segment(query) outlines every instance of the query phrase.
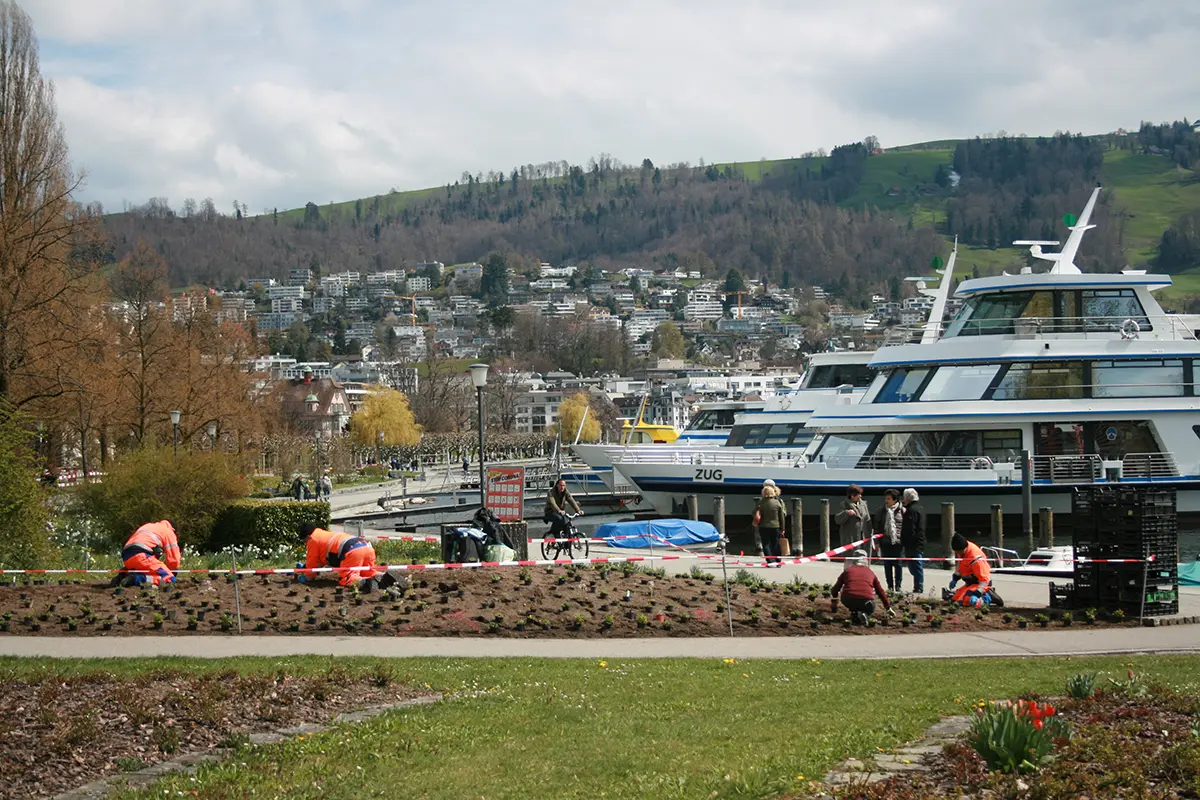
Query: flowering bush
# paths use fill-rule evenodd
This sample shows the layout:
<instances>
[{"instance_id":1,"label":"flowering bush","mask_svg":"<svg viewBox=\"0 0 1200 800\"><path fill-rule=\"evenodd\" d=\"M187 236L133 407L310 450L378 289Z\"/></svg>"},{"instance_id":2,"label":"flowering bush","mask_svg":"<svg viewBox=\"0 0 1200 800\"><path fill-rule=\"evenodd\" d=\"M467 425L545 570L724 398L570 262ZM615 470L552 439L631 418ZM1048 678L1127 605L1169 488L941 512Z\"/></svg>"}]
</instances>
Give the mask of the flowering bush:
<instances>
[{"instance_id":1,"label":"flowering bush","mask_svg":"<svg viewBox=\"0 0 1200 800\"><path fill-rule=\"evenodd\" d=\"M1070 738L1065 722L1055 718L1056 710L1051 704L1040 704L1035 701L1019 700L1012 704L987 704L979 709L968 734L968 742L992 770L1011 773L1027 773L1047 764L1053 759L1051 753L1056 743Z\"/></svg>"}]
</instances>

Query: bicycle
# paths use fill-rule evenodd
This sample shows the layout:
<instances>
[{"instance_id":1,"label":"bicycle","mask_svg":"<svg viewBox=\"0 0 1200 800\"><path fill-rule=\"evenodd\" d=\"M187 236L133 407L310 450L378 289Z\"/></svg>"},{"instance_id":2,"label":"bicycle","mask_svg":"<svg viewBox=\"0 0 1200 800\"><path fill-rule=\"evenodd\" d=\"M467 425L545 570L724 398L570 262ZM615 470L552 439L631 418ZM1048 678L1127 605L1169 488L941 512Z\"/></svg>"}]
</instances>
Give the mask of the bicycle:
<instances>
[{"instance_id":1,"label":"bicycle","mask_svg":"<svg viewBox=\"0 0 1200 800\"><path fill-rule=\"evenodd\" d=\"M544 537L541 544L541 552L544 560L552 560L580 558L587 558L590 550L588 538L581 534L573 522L580 514L565 514L568 521L567 537L556 538L549 536Z\"/></svg>"}]
</instances>

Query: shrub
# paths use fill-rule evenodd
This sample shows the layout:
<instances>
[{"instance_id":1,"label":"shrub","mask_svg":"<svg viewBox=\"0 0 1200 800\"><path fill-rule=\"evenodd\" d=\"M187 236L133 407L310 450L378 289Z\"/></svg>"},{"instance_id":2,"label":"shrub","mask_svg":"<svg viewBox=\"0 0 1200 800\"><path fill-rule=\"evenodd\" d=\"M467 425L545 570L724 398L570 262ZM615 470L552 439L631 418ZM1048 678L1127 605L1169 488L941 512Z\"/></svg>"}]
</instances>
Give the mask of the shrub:
<instances>
[{"instance_id":1,"label":"shrub","mask_svg":"<svg viewBox=\"0 0 1200 800\"><path fill-rule=\"evenodd\" d=\"M1096 673L1077 673L1067 681L1066 688L1068 695L1073 698L1080 699L1091 697L1095 693Z\"/></svg>"},{"instance_id":2,"label":"shrub","mask_svg":"<svg viewBox=\"0 0 1200 800\"><path fill-rule=\"evenodd\" d=\"M209 548L215 520L231 502L246 495L248 488L234 462L220 454L183 451L175 458L170 447L149 446L122 455L109 469L103 482L84 486L79 493L79 499L85 511L95 520L114 546L121 546L134 531L147 522L169 519L174 520L181 544L203 550Z\"/></svg>"},{"instance_id":3,"label":"shrub","mask_svg":"<svg viewBox=\"0 0 1200 800\"><path fill-rule=\"evenodd\" d=\"M209 548L214 550L234 546L250 545L262 548L297 545L297 529L303 523L308 522L323 528L330 525L330 509L328 503L313 501L291 501L285 502L250 500L242 500L226 506L216 518L213 525Z\"/></svg>"},{"instance_id":4,"label":"shrub","mask_svg":"<svg viewBox=\"0 0 1200 800\"><path fill-rule=\"evenodd\" d=\"M1000 706L989 704L979 710L967 735L968 742L992 770L1010 773L1029 773L1047 764L1054 758L1050 755L1057 739L1067 739L1068 733L1065 722L1054 717L1056 712L1053 706L1019 699L1015 704Z\"/></svg>"},{"instance_id":5,"label":"shrub","mask_svg":"<svg viewBox=\"0 0 1200 800\"><path fill-rule=\"evenodd\" d=\"M0 483L0 519L4 520L0 528L0 567L17 568L33 568L47 566L54 553L48 534L47 510L43 500L43 493L36 482L36 455L26 444L29 438L24 418L16 413L6 404L0 405L0 473L4 478Z\"/></svg>"}]
</instances>

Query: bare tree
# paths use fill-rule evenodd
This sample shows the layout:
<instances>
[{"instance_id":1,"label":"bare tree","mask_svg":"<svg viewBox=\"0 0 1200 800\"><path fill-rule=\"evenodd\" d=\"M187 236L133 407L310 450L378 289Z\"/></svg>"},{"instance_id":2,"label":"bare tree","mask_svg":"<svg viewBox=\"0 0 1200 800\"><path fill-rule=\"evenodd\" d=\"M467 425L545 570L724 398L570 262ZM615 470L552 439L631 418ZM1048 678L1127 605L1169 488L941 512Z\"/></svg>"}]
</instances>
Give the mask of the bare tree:
<instances>
[{"instance_id":1,"label":"bare tree","mask_svg":"<svg viewBox=\"0 0 1200 800\"><path fill-rule=\"evenodd\" d=\"M11 0L0 0L0 396L19 407L71 391L63 370L87 329L82 311L91 303L98 249L92 217L70 199L81 178L72 174L64 132L57 119L52 83L40 74L37 40L29 17Z\"/></svg>"}]
</instances>

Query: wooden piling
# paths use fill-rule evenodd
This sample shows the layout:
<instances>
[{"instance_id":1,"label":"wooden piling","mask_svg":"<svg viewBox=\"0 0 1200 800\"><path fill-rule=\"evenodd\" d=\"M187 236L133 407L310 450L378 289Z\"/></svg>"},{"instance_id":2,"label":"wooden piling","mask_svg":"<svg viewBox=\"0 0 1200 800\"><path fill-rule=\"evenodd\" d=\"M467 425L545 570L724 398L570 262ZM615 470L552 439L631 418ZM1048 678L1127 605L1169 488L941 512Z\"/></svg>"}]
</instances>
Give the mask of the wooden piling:
<instances>
[{"instance_id":1,"label":"wooden piling","mask_svg":"<svg viewBox=\"0 0 1200 800\"><path fill-rule=\"evenodd\" d=\"M1054 517L1052 509L1048 507L1043 507L1039 509L1039 521L1040 539L1045 547L1054 547Z\"/></svg>"},{"instance_id":2,"label":"wooden piling","mask_svg":"<svg viewBox=\"0 0 1200 800\"><path fill-rule=\"evenodd\" d=\"M941 540L943 553L946 557L942 564L943 569L953 569L955 565L955 559L951 541L955 526L955 511L953 502L942 502L941 507Z\"/></svg>"},{"instance_id":3,"label":"wooden piling","mask_svg":"<svg viewBox=\"0 0 1200 800\"><path fill-rule=\"evenodd\" d=\"M821 552L828 552L831 548L831 530L830 507L830 500L825 498L820 501L820 526Z\"/></svg>"},{"instance_id":4,"label":"wooden piling","mask_svg":"<svg viewBox=\"0 0 1200 800\"><path fill-rule=\"evenodd\" d=\"M714 498L714 524L720 536L724 537L726 532L725 500L725 496L718 496Z\"/></svg>"},{"instance_id":5,"label":"wooden piling","mask_svg":"<svg viewBox=\"0 0 1200 800\"><path fill-rule=\"evenodd\" d=\"M802 521L803 507L801 497L790 498L790 540L792 555L797 556L802 555L803 545L803 532Z\"/></svg>"},{"instance_id":6,"label":"wooden piling","mask_svg":"<svg viewBox=\"0 0 1200 800\"><path fill-rule=\"evenodd\" d=\"M1003 549L1004 545L1003 520L1002 504L993 504L990 506L991 536L993 542L997 548Z\"/></svg>"},{"instance_id":7,"label":"wooden piling","mask_svg":"<svg viewBox=\"0 0 1200 800\"><path fill-rule=\"evenodd\" d=\"M698 512L698 496L693 494L694 495L688 495L686 499L688 519L695 521L699 519Z\"/></svg>"}]
</instances>

